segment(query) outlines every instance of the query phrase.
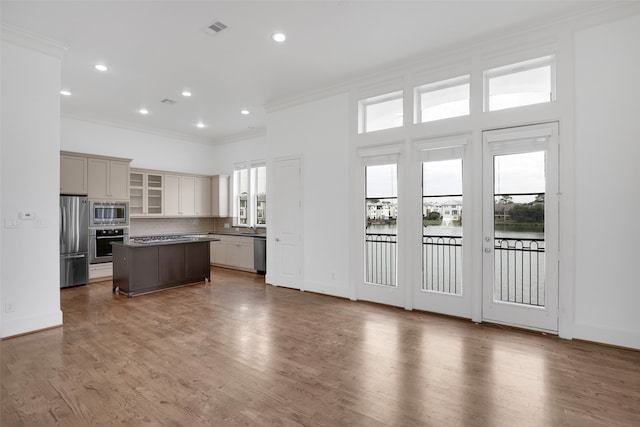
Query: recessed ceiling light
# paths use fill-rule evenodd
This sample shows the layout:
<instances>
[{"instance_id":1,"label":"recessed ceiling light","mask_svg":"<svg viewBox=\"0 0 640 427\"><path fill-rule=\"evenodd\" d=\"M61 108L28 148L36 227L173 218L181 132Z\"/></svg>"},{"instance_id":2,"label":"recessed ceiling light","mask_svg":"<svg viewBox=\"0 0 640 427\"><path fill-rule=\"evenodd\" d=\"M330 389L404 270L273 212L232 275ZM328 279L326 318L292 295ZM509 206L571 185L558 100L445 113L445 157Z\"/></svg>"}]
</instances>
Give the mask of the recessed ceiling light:
<instances>
[{"instance_id":1,"label":"recessed ceiling light","mask_svg":"<svg viewBox=\"0 0 640 427\"><path fill-rule=\"evenodd\" d=\"M140 110L139 108L139 113L143 115L145 115L149 114L149 111L145 108L141 108Z\"/></svg>"},{"instance_id":2,"label":"recessed ceiling light","mask_svg":"<svg viewBox=\"0 0 640 427\"><path fill-rule=\"evenodd\" d=\"M241 109L241 114L244 115L249 115L250 113L250 111L245 109L243 109L242 111Z\"/></svg>"},{"instance_id":3,"label":"recessed ceiling light","mask_svg":"<svg viewBox=\"0 0 640 427\"><path fill-rule=\"evenodd\" d=\"M101 71L103 72L108 71L108 67L103 64L97 64L93 66L96 70Z\"/></svg>"},{"instance_id":4,"label":"recessed ceiling light","mask_svg":"<svg viewBox=\"0 0 640 427\"><path fill-rule=\"evenodd\" d=\"M196 125L196 127L200 128L204 128L205 126L205 124L201 122L198 122Z\"/></svg>"},{"instance_id":5,"label":"recessed ceiling light","mask_svg":"<svg viewBox=\"0 0 640 427\"><path fill-rule=\"evenodd\" d=\"M192 95L191 91L187 90L185 90L182 92L182 96L186 97L190 97Z\"/></svg>"},{"instance_id":6,"label":"recessed ceiling light","mask_svg":"<svg viewBox=\"0 0 640 427\"><path fill-rule=\"evenodd\" d=\"M272 36L271 36L273 40L280 43L285 41L286 40L286 36L284 33L279 32L272 34Z\"/></svg>"},{"instance_id":7,"label":"recessed ceiling light","mask_svg":"<svg viewBox=\"0 0 640 427\"><path fill-rule=\"evenodd\" d=\"M70 96L71 94L71 92L67 90L61 90L60 93L61 95L66 96Z\"/></svg>"}]
</instances>

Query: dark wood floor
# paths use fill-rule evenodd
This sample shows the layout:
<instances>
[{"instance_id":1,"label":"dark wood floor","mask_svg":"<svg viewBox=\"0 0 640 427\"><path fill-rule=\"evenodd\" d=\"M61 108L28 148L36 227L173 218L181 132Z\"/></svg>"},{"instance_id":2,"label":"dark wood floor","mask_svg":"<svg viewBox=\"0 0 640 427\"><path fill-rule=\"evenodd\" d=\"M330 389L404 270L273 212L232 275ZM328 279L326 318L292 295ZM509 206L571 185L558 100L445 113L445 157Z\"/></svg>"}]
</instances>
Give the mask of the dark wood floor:
<instances>
[{"instance_id":1,"label":"dark wood floor","mask_svg":"<svg viewBox=\"0 0 640 427\"><path fill-rule=\"evenodd\" d=\"M64 327L1 341L1 426L97 425L238 426L479 426L640 425L640 352L551 337L420 312L415 312L264 285L262 276L214 268L211 284L200 284L129 299L111 292L111 281L61 291Z\"/></svg>"}]
</instances>

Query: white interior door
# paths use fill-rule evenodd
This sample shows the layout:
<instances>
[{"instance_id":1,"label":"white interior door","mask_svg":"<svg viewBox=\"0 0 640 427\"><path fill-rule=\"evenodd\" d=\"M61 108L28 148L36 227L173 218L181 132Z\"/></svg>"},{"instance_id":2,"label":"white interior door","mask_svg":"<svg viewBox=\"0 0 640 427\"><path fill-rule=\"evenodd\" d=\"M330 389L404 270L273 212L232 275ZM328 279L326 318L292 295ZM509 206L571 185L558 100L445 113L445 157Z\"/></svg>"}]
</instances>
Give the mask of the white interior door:
<instances>
[{"instance_id":1,"label":"white interior door","mask_svg":"<svg viewBox=\"0 0 640 427\"><path fill-rule=\"evenodd\" d=\"M556 332L558 323L558 271L557 267L558 241L558 127L556 122L538 125L489 131L483 133L483 292L483 320L528 328Z\"/></svg>"},{"instance_id":2,"label":"white interior door","mask_svg":"<svg viewBox=\"0 0 640 427\"><path fill-rule=\"evenodd\" d=\"M302 233L301 160L297 158L276 160L274 174L275 191L274 209L275 215L274 234L275 264L276 270L273 276L273 285L302 289Z\"/></svg>"}]
</instances>

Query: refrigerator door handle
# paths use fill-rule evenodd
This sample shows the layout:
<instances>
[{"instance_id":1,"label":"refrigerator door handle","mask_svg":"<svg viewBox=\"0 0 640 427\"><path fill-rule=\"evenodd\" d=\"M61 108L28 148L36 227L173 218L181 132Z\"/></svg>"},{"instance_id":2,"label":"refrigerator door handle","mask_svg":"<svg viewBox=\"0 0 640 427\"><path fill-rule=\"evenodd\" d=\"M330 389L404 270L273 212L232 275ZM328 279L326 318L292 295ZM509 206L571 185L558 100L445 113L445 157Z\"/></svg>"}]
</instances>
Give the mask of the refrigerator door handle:
<instances>
[{"instance_id":1,"label":"refrigerator door handle","mask_svg":"<svg viewBox=\"0 0 640 427\"><path fill-rule=\"evenodd\" d=\"M83 258L87 255L83 254L78 254L80 255L74 255L64 256L64 259L78 259Z\"/></svg>"},{"instance_id":2,"label":"refrigerator door handle","mask_svg":"<svg viewBox=\"0 0 640 427\"><path fill-rule=\"evenodd\" d=\"M66 233L66 229L65 210L62 205L61 207L60 205L60 230L61 236L64 236Z\"/></svg>"}]
</instances>

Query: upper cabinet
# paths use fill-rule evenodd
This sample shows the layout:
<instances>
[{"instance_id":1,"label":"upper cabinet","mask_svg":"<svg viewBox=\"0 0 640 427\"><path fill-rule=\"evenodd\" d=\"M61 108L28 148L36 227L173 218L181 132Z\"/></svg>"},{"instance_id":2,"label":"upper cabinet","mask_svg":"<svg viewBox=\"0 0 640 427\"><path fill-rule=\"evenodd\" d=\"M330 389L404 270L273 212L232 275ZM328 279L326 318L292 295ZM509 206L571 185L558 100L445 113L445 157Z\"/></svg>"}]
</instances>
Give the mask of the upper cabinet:
<instances>
[{"instance_id":1,"label":"upper cabinet","mask_svg":"<svg viewBox=\"0 0 640 427\"><path fill-rule=\"evenodd\" d=\"M89 199L100 200L129 200L129 182L130 176L129 165L130 161L101 158L88 158L88 195Z\"/></svg>"},{"instance_id":2,"label":"upper cabinet","mask_svg":"<svg viewBox=\"0 0 640 427\"><path fill-rule=\"evenodd\" d=\"M165 191L164 216L195 216L195 177L179 175L165 174Z\"/></svg>"},{"instance_id":3,"label":"upper cabinet","mask_svg":"<svg viewBox=\"0 0 640 427\"><path fill-rule=\"evenodd\" d=\"M210 177L197 177L195 181L195 214L198 216L212 216L211 189L211 185L212 181Z\"/></svg>"},{"instance_id":4,"label":"upper cabinet","mask_svg":"<svg viewBox=\"0 0 640 427\"><path fill-rule=\"evenodd\" d=\"M161 173L132 169L130 173L130 214L132 217L149 216L159 216L163 215L163 189L164 175Z\"/></svg>"},{"instance_id":5,"label":"upper cabinet","mask_svg":"<svg viewBox=\"0 0 640 427\"><path fill-rule=\"evenodd\" d=\"M87 176L87 156L77 156L69 154L60 154L60 194L73 195L87 195L88 191Z\"/></svg>"},{"instance_id":6,"label":"upper cabinet","mask_svg":"<svg viewBox=\"0 0 640 427\"><path fill-rule=\"evenodd\" d=\"M87 195L89 199L98 200L129 201L129 169L130 159L115 158L61 151L60 156L60 194L68 194Z\"/></svg>"},{"instance_id":7,"label":"upper cabinet","mask_svg":"<svg viewBox=\"0 0 640 427\"><path fill-rule=\"evenodd\" d=\"M218 175L211 178L211 215L217 217L227 217L230 215L229 208L229 185L230 177L227 175Z\"/></svg>"},{"instance_id":8,"label":"upper cabinet","mask_svg":"<svg viewBox=\"0 0 640 427\"><path fill-rule=\"evenodd\" d=\"M137 169L130 169L131 160L116 158L95 156L79 153L61 152L60 159L61 174L60 179L60 194L68 194L87 195L90 199L106 201L129 201L130 217L179 217L183 216L194 217L229 217L229 185L230 179L229 175L206 176L177 174L160 171Z\"/></svg>"},{"instance_id":9,"label":"upper cabinet","mask_svg":"<svg viewBox=\"0 0 640 427\"><path fill-rule=\"evenodd\" d=\"M211 178L199 176L168 174L165 174L165 188L164 216L204 216L208 217L212 216L211 209Z\"/></svg>"}]
</instances>

